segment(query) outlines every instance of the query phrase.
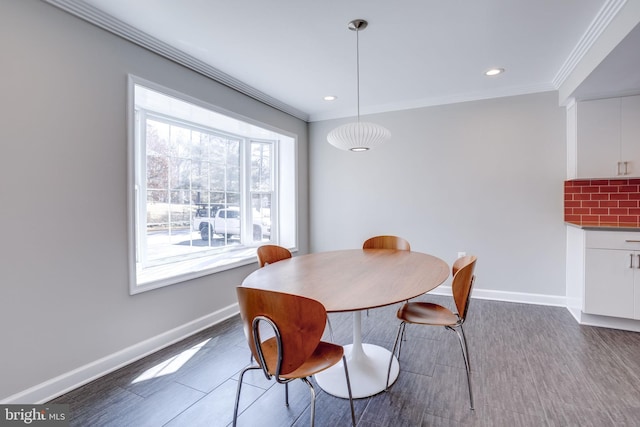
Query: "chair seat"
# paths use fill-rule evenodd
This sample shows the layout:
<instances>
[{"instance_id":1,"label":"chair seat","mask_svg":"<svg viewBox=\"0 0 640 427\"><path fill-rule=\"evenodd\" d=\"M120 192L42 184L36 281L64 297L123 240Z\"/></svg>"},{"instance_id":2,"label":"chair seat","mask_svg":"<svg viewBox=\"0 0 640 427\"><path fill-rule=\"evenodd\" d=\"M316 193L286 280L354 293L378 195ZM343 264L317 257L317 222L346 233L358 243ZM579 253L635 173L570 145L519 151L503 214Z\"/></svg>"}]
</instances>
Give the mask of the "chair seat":
<instances>
[{"instance_id":1,"label":"chair seat","mask_svg":"<svg viewBox=\"0 0 640 427\"><path fill-rule=\"evenodd\" d=\"M295 370L286 374L279 376L284 379L309 377L326 369L334 365L340 361L344 353L343 346L321 341L312 354L302 365ZM277 346L275 337L262 342L262 346L266 363L269 368L269 373L275 375L277 359ZM283 366L282 370L286 372L286 367Z\"/></svg>"},{"instance_id":2,"label":"chair seat","mask_svg":"<svg viewBox=\"0 0 640 427\"><path fill-rule=\"evenodd\" d=\"M411 303L406 303L397 311L397 317L405 322L418 324L444 326L455 326L459 321L458 316L445 307L434 303L422 302L409 302Z\"/></svg>"}]
</instances>

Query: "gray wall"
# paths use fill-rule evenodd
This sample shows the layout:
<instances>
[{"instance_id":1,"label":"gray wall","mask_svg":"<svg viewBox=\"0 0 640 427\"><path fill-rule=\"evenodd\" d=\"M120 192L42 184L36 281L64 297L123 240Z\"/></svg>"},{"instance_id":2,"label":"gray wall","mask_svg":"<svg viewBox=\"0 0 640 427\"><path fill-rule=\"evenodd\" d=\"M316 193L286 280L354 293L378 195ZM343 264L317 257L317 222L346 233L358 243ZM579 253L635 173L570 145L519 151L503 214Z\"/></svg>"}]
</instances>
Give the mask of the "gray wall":
<instances>
[{"instance_id":1,"label":"gray wall","mask_svg":"<svg viewBox=\"0 0 640 427\"><path fill-rule=\"evenodd\" d=\"M308 229L307 124L266 106L80 20L38 0L10 0L0 2L0 50L2 54L0 76L0 127L1 131L0 179L2 240L0 318L2 345L0 369L0 400L235 303L234 287L256 266L248 266L133 296L128 294L127 223L126 186L127 175L126 102L127 73L131 73L271 125L299 136L299 247L302 253L308 251Z\"/></svg>"},{"instance_id":2,"label":"gray wall","mask_svg":"<svg viewBox=\"0 0 640 427\"><path fill-rule=\"evenodd\" d=\"M565 227L563 221L563 184L566 168L565 111L558 106L556 92L487 100L374 115L365 119L388 127L393 138L384 145L365 153L342 152L326 143L326 134L344 120L317 122L310 126L310 173L311 251L358 247L367 237L378 234L397 234L409 239L413 249L434 254L451 263L459 250L478 255L476 290L497 291L493 296L507 296L511 293L565 296Z\"/></svg>"}]
</instances>

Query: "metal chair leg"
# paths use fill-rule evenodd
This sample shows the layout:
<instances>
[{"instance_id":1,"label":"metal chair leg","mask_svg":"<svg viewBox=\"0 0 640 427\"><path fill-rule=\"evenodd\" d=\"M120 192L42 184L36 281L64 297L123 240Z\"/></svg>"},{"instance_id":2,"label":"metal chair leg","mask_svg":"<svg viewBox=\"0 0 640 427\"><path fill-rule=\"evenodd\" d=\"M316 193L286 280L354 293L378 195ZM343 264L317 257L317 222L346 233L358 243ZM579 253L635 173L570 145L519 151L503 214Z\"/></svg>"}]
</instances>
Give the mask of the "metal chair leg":
<instances>
[{"instance_id":1,"label":"metal chair leg","mask_svg":"<svg viewBox=\"0 0 640 427\"><path fill-rule=\"evenodd\" d=\"M330 338L330 342L335 342L333 333L333 329L329 318L327 315L327 324L329 331Z\"/></svg>"},{"instance_id":2,"label":"metal chair leg","mask_svg":"<svg viewBox=\"0 0 640 427\"><path fill-rule=\"evenodd\" d=\"M343 364L345 372L345 375L347 383L351 413L353 427L356 427L355 413L354 409L350 379L348 372L346 357L343 354Z\"/></svg>"},{"instance_id":3,"label":"metal chair leg","mask_svg":"<svg viewBox=\"0 0 640 427\"><path fill-rule=\"evenodd\" d=\"M288 388L288 382L283 384L285 385L285 406L287 407L289 406L289 402L288 395L289 397Z\"/></svg>"},{"instance_id":4,"label":"metal chair leg","mask_svg":"<svg viewBox=\"0 0 640 427\"><path fill-rule=\"evenodd\" d=\"M402 332L401 337L399 342L398 355L398 360L400 357L402 347L403 341L406 341L406 323L403 322L402 328Z\"/></svg>"},{"instance_id":5,"label":"metal chair leg","mask_svg":"<svg viewBox=\"0 0 640 427\"><path fill-rule=\"evenodd\" d=\"M466 337L464 336L464 332L460 324L459 326L455 328L449 328L455 331L458 337L460 344L466 369L468 386L470 402L470 406L471 410L474 410L474 404L472 390L470 371L470 366L468 358L468 350L466 346ZM461 329L458 332L458 327Z\"/></svg>"},{"instance_id":6,"label":"metal chair leg","mask_svg":"<svg viewBox=\"0 0 640 427\"><path fill-rule=\"evenodd\" d=\"M239 406L239 402L242 384L244 375L248 370L261 369L259 366L249 366L241 371L240 377L239 377L237 390L235 403L234 408L233 423L233 427L235 427L237 423L237 419Z\"/></svg>"},{"instance_id":7,"label":"metal chair leg","mask_svg":"<svg viewBox=\"0 0 640 427\"><path fill-rule=\"evenodd\" d=\"M470 372L471 370L470 364L471 366L470 360L470 356L468 350L468 346L466 338L466 334L465 334L463 329L463 325L461 323L460 328L462 332L462 335L464 343L464 346L466 353L467 362L468 366Z\"/></svg>"},{"instance_id":8,"label":"metal chair leg","mask_svg":"<svg viewBox=\"0 0 640 427\"><path fill-rule=\"evenodd\" d=\"M401 322L398 328L398 332L395 339L390 358L387 375L385 391L388 391L389 385L391 366L392 368L393 359L395 355L396 348L398 347L398 359L400 357L401 338L404 334L404 329L406 325L405 322ZM398 346L399 342L400 345Z\"/></svg>"},{"instance_id":9,"label":"metal chair leg","mask_svg":"<svg viewBox=\"0 0 640 427\"><path fill-rule=\"evenodd\" d=\"M306 378L299 378L308 385L310 389L311 397L311 427L314 427L315 417L315 402L316 396L314 388L311 382Z\"/></svg>"}]
</instances>

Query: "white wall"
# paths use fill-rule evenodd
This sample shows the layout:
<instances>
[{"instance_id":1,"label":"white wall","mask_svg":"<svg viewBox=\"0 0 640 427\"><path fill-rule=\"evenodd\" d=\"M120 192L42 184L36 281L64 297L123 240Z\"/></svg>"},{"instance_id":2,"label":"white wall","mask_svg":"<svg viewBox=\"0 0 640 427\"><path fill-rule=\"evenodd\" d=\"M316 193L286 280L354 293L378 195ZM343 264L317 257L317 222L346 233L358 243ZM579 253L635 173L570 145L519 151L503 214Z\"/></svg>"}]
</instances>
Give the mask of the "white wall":
<instances>
[{"instance_id":1,"label":"white wall","mask_svg":"<svg viewBox=\"0 0 640 427\"><path fill-rule=\"evenodd\" d=\"M345 121L327 121L312 123L310 127L310 175L311 251L358 247L367 237L378 234L397 234L409 239L413 249L433 254L451 263L459 250L478 255L476 290L497 290L492 296L519 299L510 293L536 294L565 297L565 227L563 221L563 184L566 168L565 111L558 106L556 92L447 105L375 115L365 118L387 127L393 138L377 149L362 153L343 152L326 143L326 133Z\"/></svg>"},{"instance_id":2,"label":"white wall","mask_svg":"<svg viewBox=\"0 0 640 427\"><path fill-rule=\"evenodd\" d=\"M0 320L2 331L0 358L0 402L32 390L24 396L45 396L65 380L39 389L40 385L170 331L236 303L235 288L256 266L249 266L133 296L128 294L126 181L127 177L126 104L127 73L133 74L183 92L251 118L299 135L299 247L302 253L308 251L307 124L264 105L37 0L0 1L0 51L2 55L0 75L0 221L2 233ZM107 367L107 362L93 366L93 371ZM83 375L76 372L69 381L76 381Z\"/></svg>"}]
</instances>

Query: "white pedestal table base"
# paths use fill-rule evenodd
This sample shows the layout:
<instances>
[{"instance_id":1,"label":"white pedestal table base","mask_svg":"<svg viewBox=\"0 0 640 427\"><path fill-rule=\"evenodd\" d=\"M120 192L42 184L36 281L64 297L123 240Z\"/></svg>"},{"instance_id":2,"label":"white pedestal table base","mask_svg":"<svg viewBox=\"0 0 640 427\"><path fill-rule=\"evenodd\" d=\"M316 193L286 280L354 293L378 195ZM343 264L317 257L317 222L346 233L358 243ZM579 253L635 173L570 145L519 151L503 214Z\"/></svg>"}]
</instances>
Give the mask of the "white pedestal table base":
<instances>
[{"instance_id":1,"label":"white pedestal table base","mask_svg":"<svg viewBox=\"0 0 640 427\"><path fill-rule=\"evenodd\" d=\"M391 352L383 347L370 344L362 344L362 354L353 354L353 345L344 346L353 398L365 398L384 391L386 387L387 373ZM323 390L332 395L343 398L349 398L343 363L341 362L332 367L315 375L316 382ZM393 384L399 375L399 365L395 356L392 365L389 385Z\"/></svg>"},{"instance_id":2,"label":"white pedestal table base","mask_svg":"<svg viewBox=\"0 0 640 427\"><path fill-rule=\"evenodd\" d=\"M353 344L344 346L352 393L352 398L362 398L374 395L385 390L389 363L391 352L383 347L371 344L363 344L361 334L361 311L353 312ZM316 382L324 391L337 397L348 398L348 390L342 361L332 367L315 375ZM399 375L399 363L394 355L390 374L389 385L393 384Z\"/></svg>"}]
</instances>

